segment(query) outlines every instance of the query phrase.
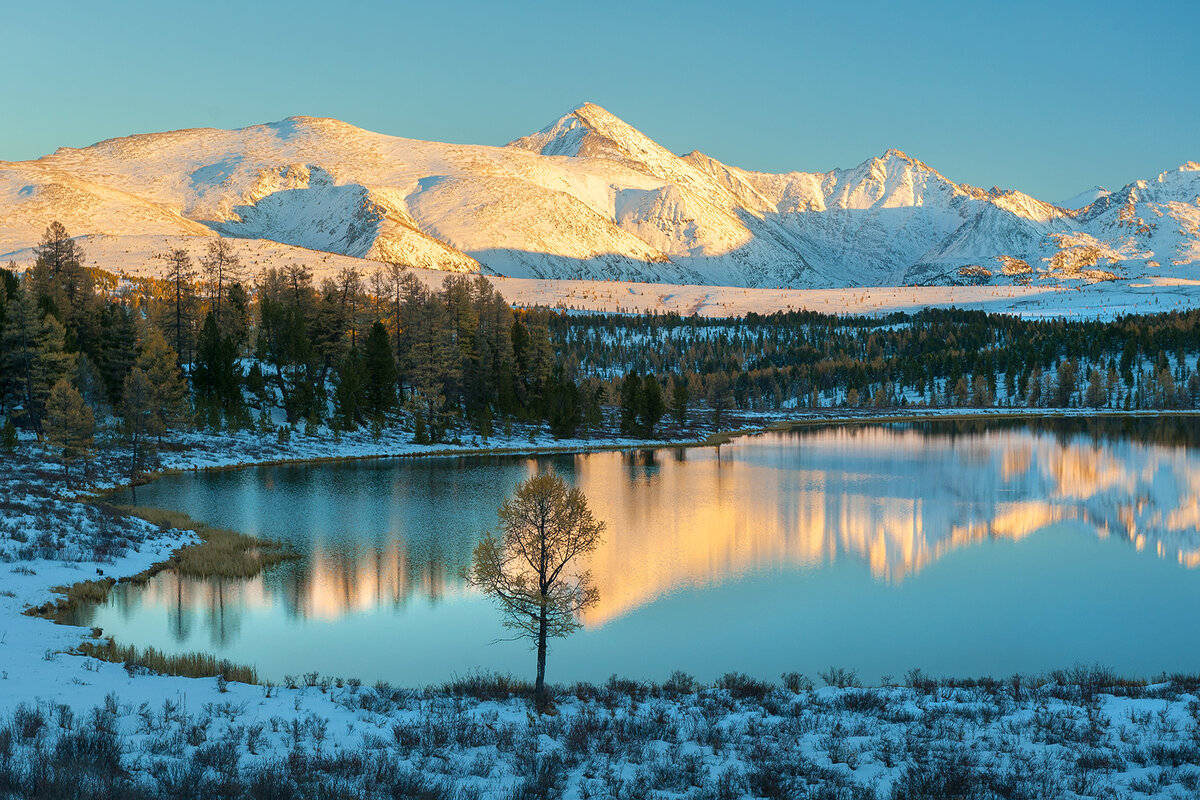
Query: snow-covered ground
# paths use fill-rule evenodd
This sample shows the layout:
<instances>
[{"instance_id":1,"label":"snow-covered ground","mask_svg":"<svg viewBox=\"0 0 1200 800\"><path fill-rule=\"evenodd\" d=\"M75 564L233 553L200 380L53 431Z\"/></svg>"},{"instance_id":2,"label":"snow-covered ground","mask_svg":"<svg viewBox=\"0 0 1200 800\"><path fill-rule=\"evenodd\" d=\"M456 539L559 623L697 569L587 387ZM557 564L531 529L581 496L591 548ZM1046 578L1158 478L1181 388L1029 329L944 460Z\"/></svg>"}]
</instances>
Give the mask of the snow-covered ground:
<instances>
[{"instance_id":1,"label":"snow-covered ground","mask_svg":"<svg viewBox=\"0 0 1200 800\"><path fill-rule=\"evenodd\" d=\"M1122 315L1181 311L1200 306L1200 270L1185 277L1154 277L1070 286L908 286L797 290L654 284L611 281L555 281L491 277L498 291L511 303L520 306L544 306L582 311L615 311L632 313L667 312L708 317L736 317L751 313L766 314L791 311L807 311L839 315L884 315L896 312L914 313L924 308L956 308L1017 315L1026 318L1071 318L1109 320Z\"/></svg>"},{"instance_id":2,"label":"snow-covered ground","mask_svg":"<svg viewBox=\"0 0 1200 800\"><path fill-rule=\"evenodd\" d=\"M54 587L82 580L134 575L193 539L187 531L167 530L60 495L62 475L27 441L17 455L0 461L0 749L0 787L19 794L35 784L104 796L174 796L188 788L196 796L254 796L255 787L310 792L309 796L544 797L920 797L938 793L984 797L1193 797L1200 788L1200 708L1195 681L1125 685L1098 668L1044 677L941 685L911 674L907 685L856 689L851 675L833 670L823 676L782 678L777 687L732 675L707 688L679 677L658 688L617 679L602 687L557 687L557 712L537 717L522 692L509 697L503 680L473 675L433 689L399 688L307 675L290 686L259 686L144 674L144 670L70 654L92 632L23 615L23 609L46 602ZM295 437L287 443L249 433L207 435L165 455L165 466L188 468L270 460L421 452L404 434ZM557 442L524 434L494 438L485 446L539 449L552 444L581 449L597 442ZM97 485L115 483L115 462L94 464Z\"/></svg>"},{"instance_id":3,"label":"snow-covered ground","mask_svg":"<svg viewBox=\"0 0 1200 800\"><path fill-rule=\"evenodd\" d=\"M1200 307L1200 268L1188 265L1173 267L1169 275L1156 274L1094 283L1078 280L1023 286L890 286L819 289L779 289L601 280L561 280L486 276L509 303L523 307L541 306L578 311L693 314L715 318L802 310L841 315L883 315L895 312L915 312L927 307L953 307L1014 314L1029 318L1074 318L1111 319L1121 315L1167 312ZM173 247L184 247L198 260L211 237L163 235L117 236L96 235L80 237L87 265L135 278L161 276L164 268L163 254ZM347 267L359 270L368 279L385 265L377 261L295 247L261 239L230 239L231 244L251 278L272 265L299 263L311 270L317 283ZM447 272L414 268L413 274L429 287L439 288ZM13 254L18 270L32 264L32 251L27 248Z\"/></svg>"}]
</instances>

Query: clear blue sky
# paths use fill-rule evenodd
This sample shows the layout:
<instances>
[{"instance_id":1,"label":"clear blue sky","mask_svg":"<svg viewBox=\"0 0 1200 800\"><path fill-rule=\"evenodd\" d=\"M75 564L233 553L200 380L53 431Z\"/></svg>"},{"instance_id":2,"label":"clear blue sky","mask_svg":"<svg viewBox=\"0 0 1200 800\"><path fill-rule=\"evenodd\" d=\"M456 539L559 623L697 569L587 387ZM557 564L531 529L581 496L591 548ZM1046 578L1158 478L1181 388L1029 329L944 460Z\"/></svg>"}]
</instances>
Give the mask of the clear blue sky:
<instances>
[{"instance_id":1,"label":"clear blue sky","mask_svg":"<svg viewBox=\"0 0 1200 800\"><path fill-rule=\"evenodd\" d=\"M0 159L21 160L119 135L197 126L238 127L300 114L336 117L374 131L423 139L498 145L542 127L584 99L599 103L675 152L697 149L736 166L767 171L814 170L853 165L894 145L962 182L1018 188L1048 200L1060 200L1099 182L1112 188L1200 157L1200 3L893 2L680 3L316 2L59 2L5 3L0 64Z\"/></svg>"}]
</instances>

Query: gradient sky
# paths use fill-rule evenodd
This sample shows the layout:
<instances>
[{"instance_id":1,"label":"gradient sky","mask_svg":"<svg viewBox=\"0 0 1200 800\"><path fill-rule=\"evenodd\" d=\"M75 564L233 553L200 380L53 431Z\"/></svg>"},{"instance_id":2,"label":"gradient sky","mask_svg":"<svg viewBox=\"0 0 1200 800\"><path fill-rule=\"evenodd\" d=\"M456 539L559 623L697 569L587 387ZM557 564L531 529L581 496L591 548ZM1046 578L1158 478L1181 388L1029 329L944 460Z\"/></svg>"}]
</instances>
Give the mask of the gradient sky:
<instances>
[{"instance_id":1,"label":"gradient sky","mask_svg":"<svg viewBox=\"0 0 1200 800\"><path fill-rule=\"evenodd\" d=\"M1200 158L1200 3L1016 2L834 3L674 3L316 2L47 2L6 4L0 68L0 159L20 160L125 134L191 127L239 127L300 114L335 117L374 131L421 139L498 145L543 127L585 99L600 104L676 153L697 149L735 166L765 171L816 170L851 166L896 146L960 182L1019 189L1054 202L1099 183L1111 189Z\"/></svg>"}]
</instances>

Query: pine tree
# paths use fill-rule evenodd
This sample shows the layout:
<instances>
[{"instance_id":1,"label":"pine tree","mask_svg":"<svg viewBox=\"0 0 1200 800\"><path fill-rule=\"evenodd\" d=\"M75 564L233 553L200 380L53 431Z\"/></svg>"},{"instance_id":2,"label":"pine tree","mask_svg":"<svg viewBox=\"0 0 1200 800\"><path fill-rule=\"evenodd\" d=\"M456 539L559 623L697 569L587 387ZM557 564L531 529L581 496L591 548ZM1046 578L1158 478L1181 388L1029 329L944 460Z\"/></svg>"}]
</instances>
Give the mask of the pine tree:
<instances>
[{"instance_id":1,"label":"pine tree","mask_svg":"<svg viewBox=\"0 0 1200 800\"><path fill-rule=\"evenodd\" d=\"M6 411L11 419L17 409L27 410L31 404L31 377L37 349L36 345L41 318L32 294L19 289L7 305L4 323L0 330L0 410Z\"/></svg>"},{"instance_id":2,"label":"pine tree","mask_svg":"<svg viewBox=\"0 0 1200 800\"><path fill-rule=\"evenodd\" d=\"M337 417L342 427L347 430L353 430L362 422L367 405L367 396L365 388L365 372L364 361L357 348L352 346L340 363L336 377L336 384L334 398ZM387 356L390 360L390 348ZM389 386L394 389L394 382Z\"/></svg>"},{"instance_id":3,"label":"pine tree","mask_svg":"<svg viewBox=\"0 0 1200 800\"><path fill-rule=\"evenodd\" d=\"M64 471L64 481L70 486L70 466L77 461L84 462L84 474L86 479L86 464L94 445L94 432L95 424L93 412L67 378L61 378L55 382L48 394L45 416L45 433L48 444L59 452Z\"/></svg>"},{"instance_id":4,"label":"pine tree","mask_svg":"<svg viewBox=\"0 0 1200 800\"><path fill-rule=\"evenodd\" d=\"M1077 386L1077 365L1072 359L1064 359L1058 364L1056 378L1054 401L1055 405L1061 407L1066 407L1070 405Z\"/></svg>"},{"instance_id":5,"label":"pine tree","mask_svg":"<svg viewBox=\"0 0 1200 800\"><path fill-rule=\"evenodd\" d=\"M221 335L214 316L211 312L206 317L197 341L197 353L193 381L198 410L203 409L212 422L223 414L228 418L237 418L242 411L241 374L237 367L237 346L230 337Z\"/></svg>"},{"instance_id":6,"label":"pine tree","mask_svg":"<svg viewBox=\"0 0 1200 800\"><path fill-rule=\"evenodd\" d=\"M562 439L573 437L582 420L582 412L579 389L575 382L566 376L561 365L556 367L546 385L545 396L546 420L551 433L556 438Z\"/></svg>"},{"instance_id":7,"label":"pine tree","mask_svg":"<svg viewBox=\"0 0 1200 800\"><path fill-rule=\"evenodd\" d=\"M324 396L323 372L325 367L310 338L309 323L313 316L316 300L311 284L311 275L306 269L292 265L283 269L273 268L266 270L260 283L259 296L260 327L257 346L259 358L274 367L271 379L278 390L289 424L295 424L302 418L312 421L319 420L323 412Z\"/></svg>"},{"instance_id":8,"label":"pine tree","mask_svg":"<svg viewBox=\"0 0 1200 800\"><path fill-rule=\"evenodd\" d=\"M365 390L364 408L367 414L377 418L391 411L396 406L396 368L390 340L386 329L382 322L376 321L372 326L365 340L363 363Z\"/></svg>"},{"instance_id":9,"label":"pine tree","mask_svg":"<svg viewBox=\"0 0 1200 800\"><path fill-rule=\"evenodd\" d=\"M635 434L638 430L638 419L641 413L643 395L641 385L641 379L637 372L629 372L621 383L619 412L620 416L620 430L627 434Z\"/></svg>"},{"instance_id":10,"label":"pine tree","mask_svg":"<svg viewBox=\"0 0 1200 800\"><path fill-rule=\"evenodd\" d=\"M140 367L134 367L128 373L123 383L122 398L119 410L122 421L122 428L129 451L129 477L132 485L153 453L152 438L160 436L163 431L163 422L160 408L157 403L155 388L147 374Z\"/></svg>"},{"instance_id":11,"label":"pine tree","mask_svg":"<svg viewBox=\"0 0 1200 800\"><path fill-rule=\"evenodd\" d=\"M689 397L689 389L687 379L676 374L672 379L672 383L670 407L670 412L679 428L686 426Z\"/></svg>"},{"instance_id":12,"label":"pine tree","mask_svg":"<svg viewBox=\"0 0 1200 800\"><path fill-rule=\"evenodd\" d=\"M363 277L361 271L350 266L341 268L335 279L337 301L342 311L342 315L350 335L350 346L357 346L358 331L362 323L360 316L360 309L363 303Z\"/></svg>"},{"instance_id":13,"label":"pine tree","mask_svg":"<svg viewBox=\"0 0 1200 800\"><path fill-rule=\"evenodd\" d=\"M654 429L666 411L666 407L662 395L661 386L656 377L647 374L642 381L640 402L638 412L638 419L639 435L649 438L654 438Z\"/></svg>"},{"instance_id":14,"label":"pine tree","mask_svg":"<svg viewBox=\"0 0 1200 800\"><path fill-rule=\"evenodd\" d=\"M1087 388L1085 392L1085 404L1090 407L1097 409L1107 404L1107 392L1104 379L1098 370L1094 368L1089 371Z\"/></svg>"},{"instance_id":15,"label":"pine tree","mask_svg":"<svg viewBox=\"0 0 1200 800\"><path fill-rule=\"evenodd\" d=\"M405 311L415 316L404 335L407 345L408 376L406 382L412 388L409 404L423 420L430 441L440 441L450 424L446 391L447 386L458 384L458 352L453 341L446 310L436 298L427 296L412 309L406 300Z\"/></svg>"},{"instance_id":16,"label":"pine tree","mask_svg":"<svg viewBox=\"0 0 1200 800\"><path fill-rule=\"evenodd\" d=\"M108 392L108 397L114 406L119 403L124 380L135 361L137 353L137 328L131 311L123 305L112 302L100 312L100 335L95 347L87 351L97 366Z\"/></svg>"},{"instance_id":17,"label":"pine tree","mask_svg":"<svg viewBox=\"0 0 1200 800\"><path fill-rule=\"evenodd\" d=\"M970 395L970 384L966 376L959 377L953 388L953 403L957 406L966 406Z\"/></svg>"}]
</instances>

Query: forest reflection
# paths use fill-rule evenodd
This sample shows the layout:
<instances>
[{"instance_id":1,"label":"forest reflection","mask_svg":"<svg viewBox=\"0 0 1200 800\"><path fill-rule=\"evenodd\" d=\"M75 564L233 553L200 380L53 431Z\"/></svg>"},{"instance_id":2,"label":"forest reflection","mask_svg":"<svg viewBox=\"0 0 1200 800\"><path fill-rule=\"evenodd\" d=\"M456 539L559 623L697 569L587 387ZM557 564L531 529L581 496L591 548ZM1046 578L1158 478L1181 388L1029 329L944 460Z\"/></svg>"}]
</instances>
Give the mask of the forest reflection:
<instances>
[{"instance_id":1,"label":"forest reflection","mask_svg":"<svg viewBox=\"0 0 1200 800\"><path fill-rule=\"evenodd\" d=\"M1100 537L1114 536L1190 568L1200 564L1200 451L1191 446L1193 429L1111 432L1078 422L1043 428L1027 425L870 425L812 428L740 439L719 448L670 449L583 454L568 457L461 460L441 470L424 470L417 461L358 475L367 485L346 491L344 473L334 491L313 472L286 473L293 501L313 503L293 512L317 533L295 543L307 550L307 559L247 581L192 580L161 572L148 586L118 593L118 606L149 604L166 609L178 640L187 638L198 621L221 643L236 635L242 610L276 608L297 619L327 620L382 607L400 608L417 596L429 603L467 593L460 576L478 536L493 522L494 509L519 479L551 464L584 491L597 515L609 523L606 540L591 562L602 600L583 620L588 627L600 626L681 588L710 586L754 571L815 568L842 558L860 562L878 582L904 582L952 551L988 539L1020 539L1055 522L1075 520ZM280 488L281 476L268 471L221 501L253 505ZM463 479L464 471L483 470L488 480Z\"/></svg>"}]
</instances>

